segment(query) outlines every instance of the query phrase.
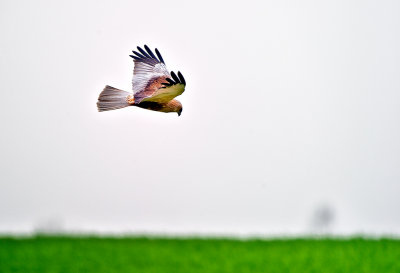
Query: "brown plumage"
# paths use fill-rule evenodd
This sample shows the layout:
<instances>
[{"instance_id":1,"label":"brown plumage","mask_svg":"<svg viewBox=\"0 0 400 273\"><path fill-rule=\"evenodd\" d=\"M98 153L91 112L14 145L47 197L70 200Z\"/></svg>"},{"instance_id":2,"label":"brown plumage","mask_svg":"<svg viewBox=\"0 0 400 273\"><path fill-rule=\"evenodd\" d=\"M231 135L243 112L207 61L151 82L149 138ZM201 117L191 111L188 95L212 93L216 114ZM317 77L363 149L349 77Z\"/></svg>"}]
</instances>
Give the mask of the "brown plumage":
<instances>
[{"instance_id":1,"label":"brown plumage","mask_svg":"<svg viewBox=\"0 0 400 273\"><path fill-rule=\"evenodd\" d=\"M169 112L177 112L179 116L180 115L182 111L182 104L177 100L174 99L166 103L159 103L155 102L147 101L142 102L137 105L138 107L150 110L168 113Z\"/></svg>"},{"instance_id":2,"label":"brown plumage","mask_svg":"<svg viewBox=\"0 0 400 273\"><path fill-rule=\"evenodd\" d=\"M179 71L177 76L174 72L169 73L166 67L163 59L159 51L156 49L157 58L149 48L145 45L144 47L146 51L139 47L137 47L140 53L133 51L134 55L130 55L134 60L134 69L132 83L133 94L107 85L100 94L97 105L99 112L118 109L130 106L135 106L146 109L156 111L168 113L169 112L176 112L179 116L182 111L182 104L173 98L180 95L184 92L186 84L184 77Z\"/></svg>"}]
</instances>

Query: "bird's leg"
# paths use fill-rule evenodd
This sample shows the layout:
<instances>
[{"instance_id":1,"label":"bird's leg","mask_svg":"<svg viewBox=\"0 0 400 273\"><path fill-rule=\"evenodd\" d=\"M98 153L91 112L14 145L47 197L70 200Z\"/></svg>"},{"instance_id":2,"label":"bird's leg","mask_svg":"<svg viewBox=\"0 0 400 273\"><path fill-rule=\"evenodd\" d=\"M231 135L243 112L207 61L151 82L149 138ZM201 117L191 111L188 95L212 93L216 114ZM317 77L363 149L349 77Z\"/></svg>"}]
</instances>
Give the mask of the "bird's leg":
<instances>
[{"instance_id":1,"label":"bird's leg","mask_svg":"<svg viewBox=\"0 0 400 273\"><path fill-rule=\"evenodd\" d=\"M129 95L128 95L126 99L127 103L132 104L134 104L135 101L134 96L135 95L131 94Z\"/></svg>"}]
</instances>

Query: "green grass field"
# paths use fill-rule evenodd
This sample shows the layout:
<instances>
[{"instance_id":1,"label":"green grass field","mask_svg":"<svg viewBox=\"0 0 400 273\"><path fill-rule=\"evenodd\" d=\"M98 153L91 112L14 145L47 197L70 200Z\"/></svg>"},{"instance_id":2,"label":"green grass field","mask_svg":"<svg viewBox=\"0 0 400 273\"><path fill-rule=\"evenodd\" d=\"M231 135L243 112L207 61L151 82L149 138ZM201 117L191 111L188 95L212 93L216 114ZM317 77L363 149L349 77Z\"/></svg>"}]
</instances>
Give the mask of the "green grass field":
<instances>
[{"instance_id":1,"label":"green grass field","mask_svg":"<svg viewBox=\"0 0 400 273\"><path fill-rule=\"evenodd\" d=\"M133 272L137 273L172 272L176 273L209 272L221 273L226 272L279 272L292 273L321 272L328 273L332 272L343 273L347 272L356 273L366 272L387 273L400 273L400 240L386 239L282 239L260 240L208 239L125 238L69 237L39 237L15 239L4 237L0 239L0 273L17 272L36 272L40 273L53 272L83 272L90 273L115 272L124 273Z\"/></svg>"}]
</instances>

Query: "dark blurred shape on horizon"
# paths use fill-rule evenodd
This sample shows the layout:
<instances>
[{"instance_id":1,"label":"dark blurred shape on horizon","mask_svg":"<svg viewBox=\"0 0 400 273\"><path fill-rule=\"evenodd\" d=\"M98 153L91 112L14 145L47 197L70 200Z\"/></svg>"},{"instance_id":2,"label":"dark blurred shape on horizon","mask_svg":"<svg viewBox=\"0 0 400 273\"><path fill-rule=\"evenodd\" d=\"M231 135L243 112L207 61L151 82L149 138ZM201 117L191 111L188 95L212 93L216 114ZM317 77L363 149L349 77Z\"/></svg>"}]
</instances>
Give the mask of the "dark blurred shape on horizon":
<instances>
[{"instance_id":1,"label":"dark blurred shape on horizon","mask_svg":"<svg viewBox=\"0 0 400 273\"><path fill-rule=\"evenodd\" d=\"M326 234L331 232L335 219L335 212L333 208L333 207L328 204L319 204L315 209L312 216L311 223L312 232L318 234Z\"/></svg>"}]
</instances>

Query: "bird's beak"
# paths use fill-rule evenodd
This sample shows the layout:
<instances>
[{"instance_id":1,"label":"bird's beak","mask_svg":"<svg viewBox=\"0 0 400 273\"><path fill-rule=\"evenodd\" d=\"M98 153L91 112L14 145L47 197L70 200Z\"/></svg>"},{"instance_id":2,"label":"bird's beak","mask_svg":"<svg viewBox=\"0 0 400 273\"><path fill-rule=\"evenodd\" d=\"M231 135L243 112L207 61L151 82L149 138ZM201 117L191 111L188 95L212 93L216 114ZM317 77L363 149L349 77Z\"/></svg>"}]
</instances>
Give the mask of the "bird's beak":
<instances>
[{"instance_id":1,"label":"bird's beak","mask_svg":"<svg viewBox=\"0 0 400 273\"><path fill-rule=\"evenodd\" d=\"M182 115L181 114L181 112L178 112L178 116Z\"/></svg>"}]
</instances>

